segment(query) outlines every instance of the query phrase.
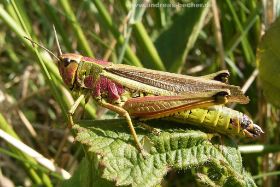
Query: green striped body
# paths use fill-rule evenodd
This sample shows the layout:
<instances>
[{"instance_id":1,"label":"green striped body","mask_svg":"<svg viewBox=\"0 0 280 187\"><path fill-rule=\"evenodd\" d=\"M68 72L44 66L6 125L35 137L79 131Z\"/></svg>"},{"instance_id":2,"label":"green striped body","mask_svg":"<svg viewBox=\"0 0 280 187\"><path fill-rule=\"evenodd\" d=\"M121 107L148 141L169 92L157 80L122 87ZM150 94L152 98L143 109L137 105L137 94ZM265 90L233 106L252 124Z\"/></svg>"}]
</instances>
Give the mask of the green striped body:
<instances>
[{"instance_id":1,"label":"green striped body","mask_svg":"<svg viewBox=\"0 0 280 187\"><path fill-rule=\"evenodd\" d=\"M252 137L256 137L258 133L255 132L261 131L261 128L253 123L251 119L246 115L242 113L232 109L226 107L220 106L214 106L205 109L197 108L199 109L186 110L175 114L169 117L165 118L166 119L182 123L185 123L206 128L222 134L231 135L247 136Z\"/></svg>"}]
</instances>

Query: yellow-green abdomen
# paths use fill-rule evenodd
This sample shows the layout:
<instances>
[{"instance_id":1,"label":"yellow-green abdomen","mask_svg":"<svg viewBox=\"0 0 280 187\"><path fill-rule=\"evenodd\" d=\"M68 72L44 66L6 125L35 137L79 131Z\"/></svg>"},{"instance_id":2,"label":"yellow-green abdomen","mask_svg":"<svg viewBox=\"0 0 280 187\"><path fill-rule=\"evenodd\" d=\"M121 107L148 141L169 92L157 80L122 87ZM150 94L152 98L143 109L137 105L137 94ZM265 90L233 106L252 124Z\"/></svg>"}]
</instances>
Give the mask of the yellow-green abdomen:
<instances>
[{"instance_id":1,"label":"yellow-green abdomen","mask_svg":"<svg viewBox=\"0 0 280 187\"><path fill-rule=\"evenodd\" d=\"M182 112L177 113L171 117L168 118L181 123L186 123L202 127L224 134L230 135L234 135L239 134L243 136L244 135L241 128L240 123L242 117L242 113L239 112L232 109L220 106L213 106L215 107L211 107L203 109L198 108L198 109L187 110Z\"/></svg>"}]
</instances>

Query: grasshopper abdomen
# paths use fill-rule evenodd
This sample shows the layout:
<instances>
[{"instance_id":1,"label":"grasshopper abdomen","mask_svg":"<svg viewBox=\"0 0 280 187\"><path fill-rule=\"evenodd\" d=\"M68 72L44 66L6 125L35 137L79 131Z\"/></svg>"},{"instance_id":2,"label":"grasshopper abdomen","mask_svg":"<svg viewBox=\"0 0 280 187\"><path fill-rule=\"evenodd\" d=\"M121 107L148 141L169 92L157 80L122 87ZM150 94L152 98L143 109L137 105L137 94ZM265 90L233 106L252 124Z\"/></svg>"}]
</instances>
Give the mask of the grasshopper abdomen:
<instances>
[{"instance_id":1,"label":"grasshopper abdomen","mask_svg":"<svg viewBox=\"0 0 280 187\"><path fill-rule=\"evenodd\" d=\"M240 112L226 107L220 106L214 106L212 107L195 109L182 111L172 115L172 117L168 117L167 119L175 121L182 123L185 123L207 128L216 132L227 135L236 135L248 137L257 137L264 133L258 125L254 124L252 120L246 115Z\"/></svg>"}]
</instances>

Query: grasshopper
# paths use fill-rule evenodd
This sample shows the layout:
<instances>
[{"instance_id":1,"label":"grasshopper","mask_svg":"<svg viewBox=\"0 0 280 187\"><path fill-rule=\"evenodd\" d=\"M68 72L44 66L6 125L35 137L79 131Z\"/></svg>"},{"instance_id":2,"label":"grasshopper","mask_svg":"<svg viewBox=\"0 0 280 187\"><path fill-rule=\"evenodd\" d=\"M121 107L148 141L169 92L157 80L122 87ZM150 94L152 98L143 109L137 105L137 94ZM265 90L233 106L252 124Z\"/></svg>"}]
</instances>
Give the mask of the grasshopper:
<instances>
[{"instance_id":1,"label":"grasshopper","mask_svg":"<svg viewBox=\"0 0 280 187\"><path fill-rule=\"evenodd\" d=\"M139 141L131 119L132 116L143 120L167 117L177 113L199 108L205 108L216 105L221 105L234 102L244 104L248 103L249 99L242 92L238 86L230 85L228 83L229 72L226 70L220 71L206 76L196 77L165 72L136 67L120 64L115 64L105 61L83 56L79 54L69 53L63 54L60 47L55 29L54 29L56 43L58 50L58 57L43 46L27 38L27 39L46 50L58 60L58 68L61 76L65 84L73 91L79 91L80 95L69 111L69 120L70 126L74 126L73 115L76 109L82 100L91 96L99 105L115 112L126 119L132 136L133 136L136 146L141 153L145 155L142 145ZM260 135L259 129L252 129L252 125L243 125L245 130L256 136Z\"/></svg>"}]
</instances>

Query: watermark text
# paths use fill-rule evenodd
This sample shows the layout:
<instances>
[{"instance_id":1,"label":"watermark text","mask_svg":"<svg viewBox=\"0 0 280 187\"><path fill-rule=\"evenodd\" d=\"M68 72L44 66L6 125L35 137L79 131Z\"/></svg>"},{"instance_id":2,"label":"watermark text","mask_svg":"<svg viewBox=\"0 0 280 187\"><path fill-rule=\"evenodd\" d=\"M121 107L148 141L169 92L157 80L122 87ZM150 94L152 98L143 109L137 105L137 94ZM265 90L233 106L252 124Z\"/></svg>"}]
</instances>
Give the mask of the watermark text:
<instances>
[{"instance_id":1,"label":"watermark text","mask_svg":"<svg viewBox=\"0 0 280 187\"><path fill-rule=\"evenodd\" d=\"M159 3L135 3L134 6L144 8L198 8L207 7L210 5L207 3L195 3L191 2L187 3L178 3L180 2L174 3L161 3L157 2Z\"/></svg>"}]
</instances>

